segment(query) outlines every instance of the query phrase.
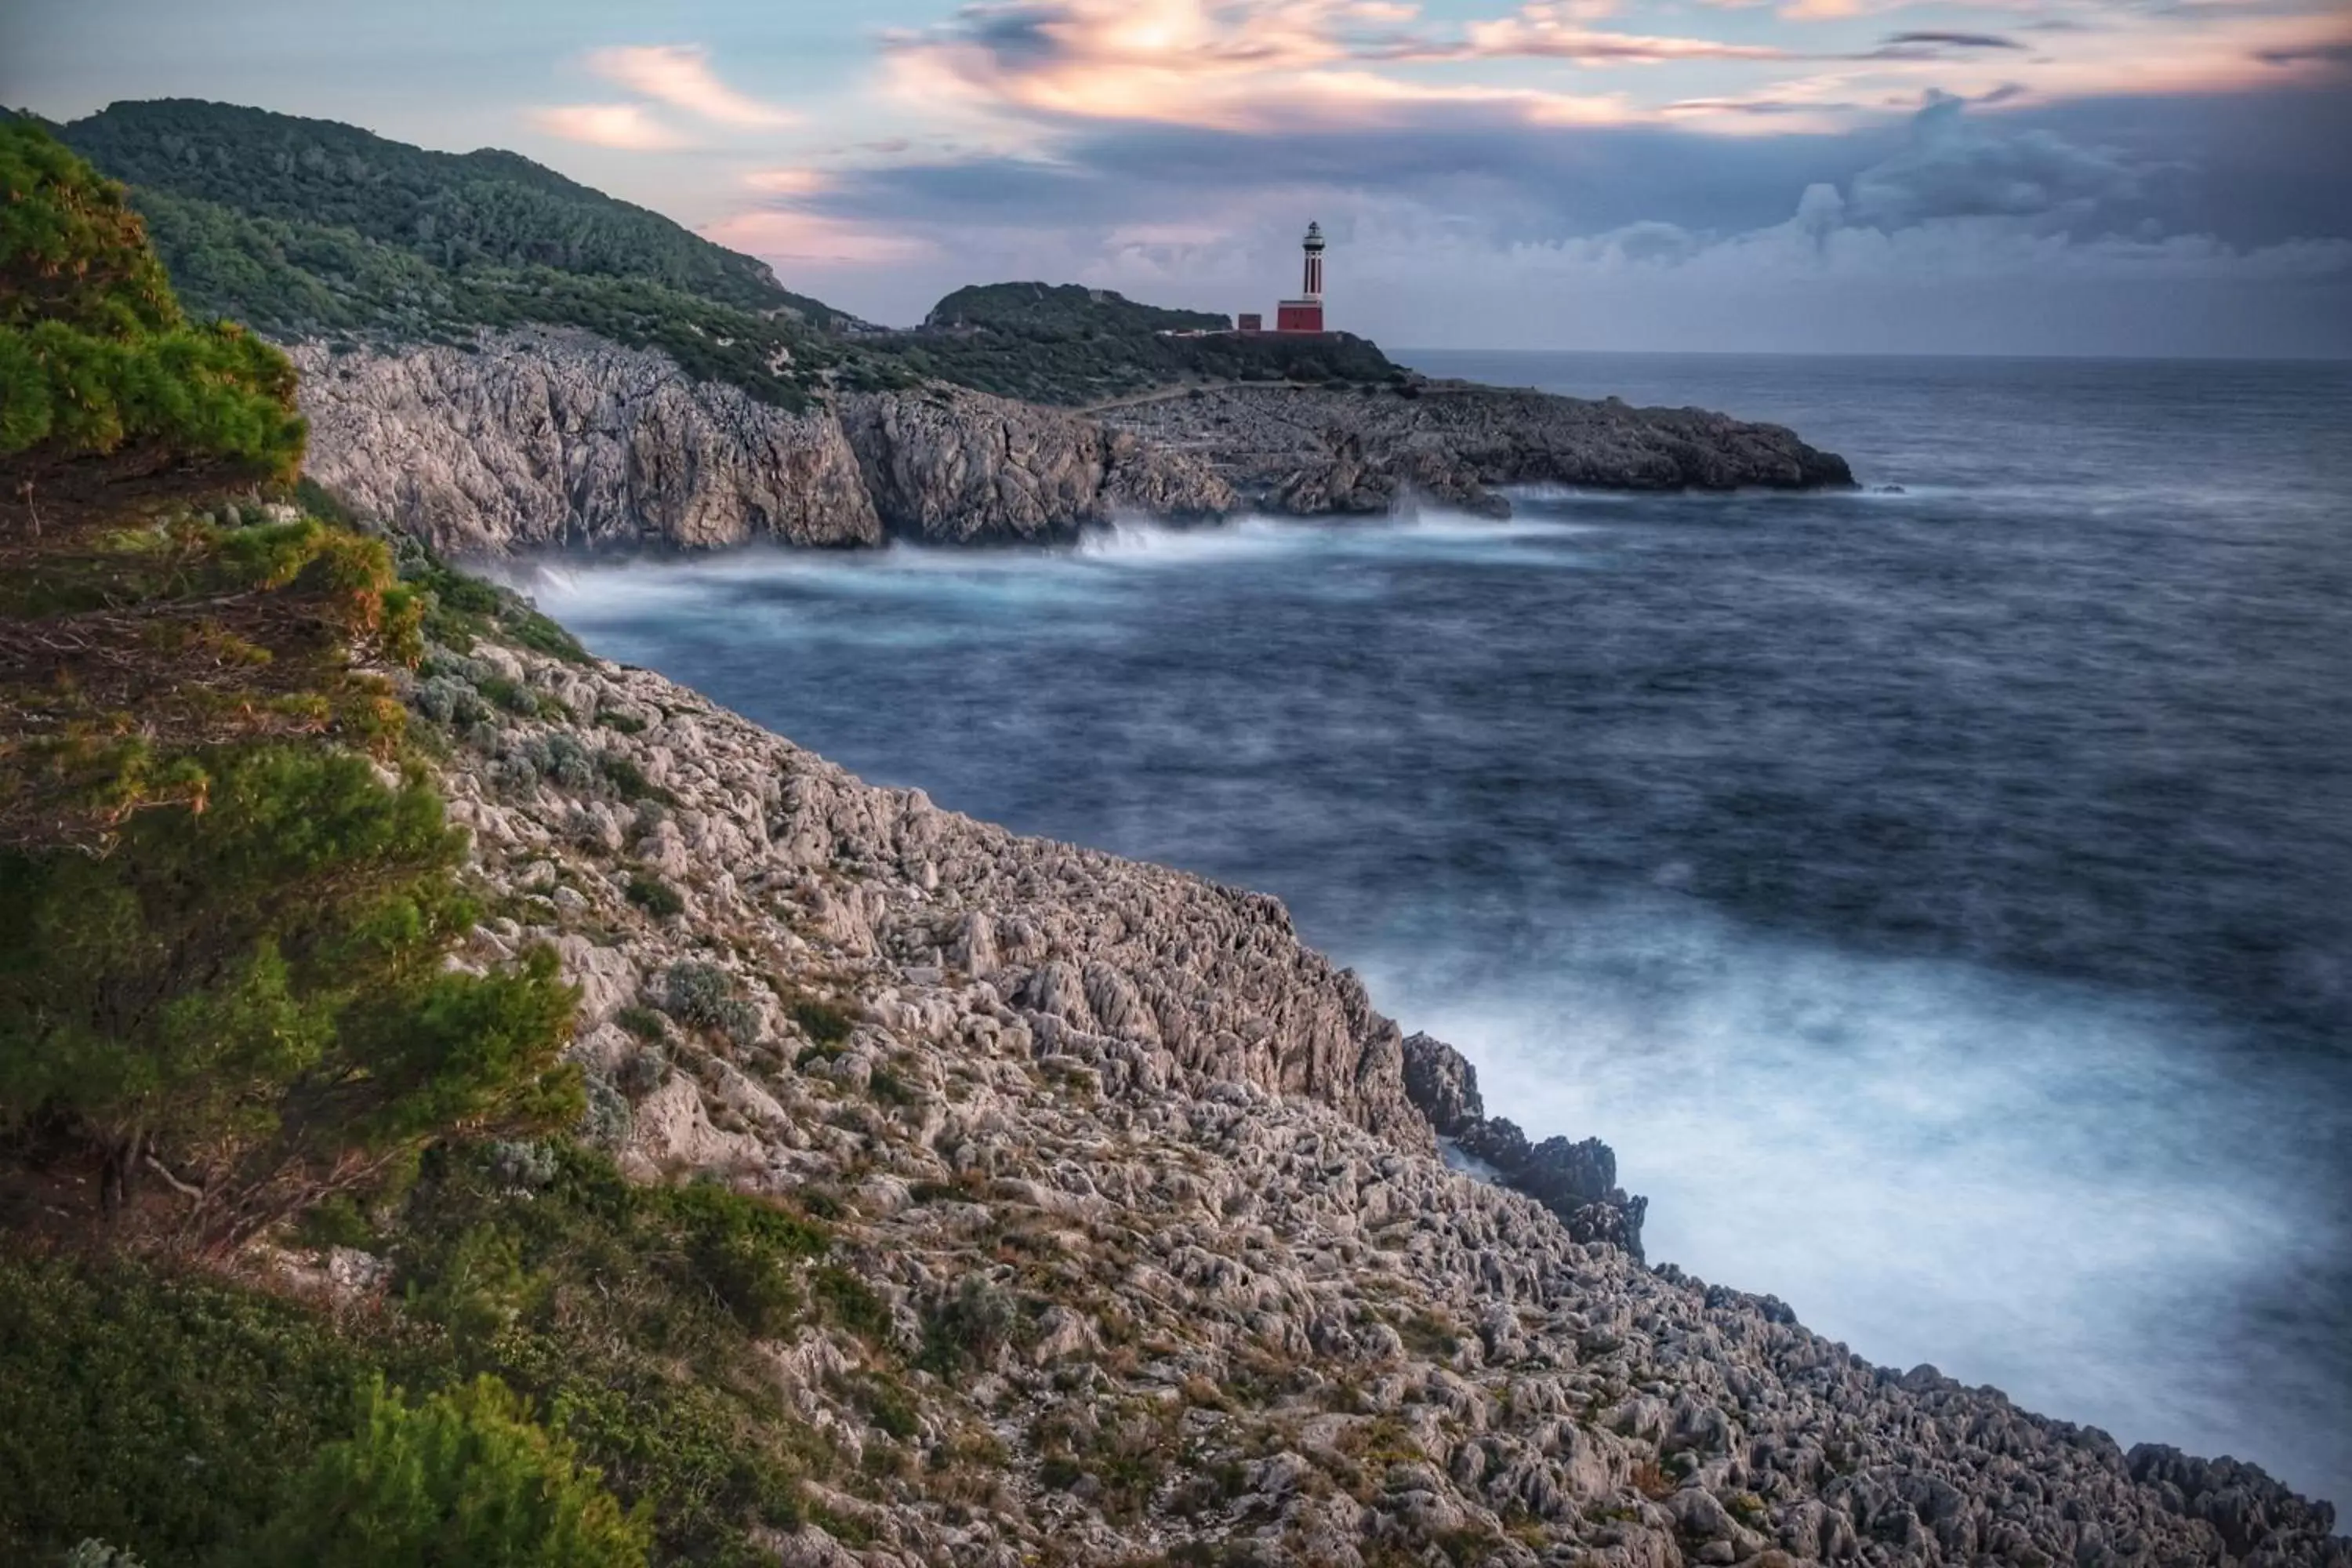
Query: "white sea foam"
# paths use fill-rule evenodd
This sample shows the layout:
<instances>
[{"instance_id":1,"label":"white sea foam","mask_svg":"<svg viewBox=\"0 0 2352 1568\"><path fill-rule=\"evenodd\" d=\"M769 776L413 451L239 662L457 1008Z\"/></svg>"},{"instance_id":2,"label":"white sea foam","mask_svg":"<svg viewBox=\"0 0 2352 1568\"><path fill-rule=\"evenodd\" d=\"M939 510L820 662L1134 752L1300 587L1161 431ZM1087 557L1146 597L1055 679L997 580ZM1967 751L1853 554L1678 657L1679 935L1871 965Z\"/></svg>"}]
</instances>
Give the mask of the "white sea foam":
<instances>
[{"instance_id":1,"label":"white sea foam","mask_svg":"<svg viewBox=\"0 0 2352 1568\"><path fill-rule=\"evenodd\" d=\"M1625 1184L1650 1196L1649 1252L1708 1279L1788 1299L1807 1323L1884 1363L1935 1363L1949 1375L2000 1386L2027 1405L2106 1426L2118 1436L2259 1458L2286 1477L2323 1485L2352 1470L2352 1434L2309 1369L2246 1356L2233 1323L2341 1251L2325 1176L2284 1155L2285 1127L2352 1086L2323 1087L2236 1064L2189 1018L2084 989L1950 964L1869 958L1751 935L1694 909L1625 908L1596 914L1545 949L1498 963L1454 952L1359 960L1374 994L1412 1025L1454 1041L1477 1064L1489 1112L1512 1116L1533 1136L1600 1134L1615 1147ZM2282 1450L2283 1426L2303 1440Z\"/></svg>"}]
</instances>

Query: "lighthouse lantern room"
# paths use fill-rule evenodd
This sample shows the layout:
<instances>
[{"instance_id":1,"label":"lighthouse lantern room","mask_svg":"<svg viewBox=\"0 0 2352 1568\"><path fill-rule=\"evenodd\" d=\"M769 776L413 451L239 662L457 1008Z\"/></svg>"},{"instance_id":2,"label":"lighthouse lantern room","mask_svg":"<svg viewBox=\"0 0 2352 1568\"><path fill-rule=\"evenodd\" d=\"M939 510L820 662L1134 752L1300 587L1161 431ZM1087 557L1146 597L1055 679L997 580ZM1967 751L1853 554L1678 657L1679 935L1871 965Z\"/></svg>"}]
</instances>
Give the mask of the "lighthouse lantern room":
<instances>
[{"instance_id":1,"label":"lighthouse lantern room","mask_svg":"<svg viewBox=\"0 0 2352 1568\"><path fill-rule=\"evenodd\" d=\"M1282 332L1320 333L1324 331L1323 262L1326 242L1318 223L1311 221L1303 242L1304 264L1301 297L1278 302L1276 329Z\"/></svg>"}]
</instances>

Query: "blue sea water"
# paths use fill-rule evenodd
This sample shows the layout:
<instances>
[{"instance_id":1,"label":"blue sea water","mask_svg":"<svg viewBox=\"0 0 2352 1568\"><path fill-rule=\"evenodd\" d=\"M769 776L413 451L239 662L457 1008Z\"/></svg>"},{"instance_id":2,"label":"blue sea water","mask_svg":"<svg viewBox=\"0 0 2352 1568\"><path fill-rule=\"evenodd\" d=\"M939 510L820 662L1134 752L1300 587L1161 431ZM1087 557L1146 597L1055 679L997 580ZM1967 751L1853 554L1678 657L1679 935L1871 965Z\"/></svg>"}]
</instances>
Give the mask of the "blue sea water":
<instances>
[{"instance_id":1,"label":"blue sea water","mask_svg":"<svg viewBox=\"0 0 2352 1568\"><path fill-rule=\"evenodd\" d=\"M1364 973L1386 1012L1459 1043L1479 1066L1488 1104L1536 1134L1601 1135L1651 1206L1652 1257L1792 1302L1805 1321L1885 1363L1931 1363L2053 1415L2262 1463L2302 1489L2352 1502L2352 365L1422 353L1402 356L1430 373L1773 418L1849 457L1865 489L1827 495L1636 496L1531 490L1507 522L1444 514L1320 524L1254 519L1192 532L1130 523L1056 550L784 554L554 568L539 597L600 653L661 669L878 781L919 784L949 807L1276 891L1311 940Z\"/></svg>"}]
</instances>

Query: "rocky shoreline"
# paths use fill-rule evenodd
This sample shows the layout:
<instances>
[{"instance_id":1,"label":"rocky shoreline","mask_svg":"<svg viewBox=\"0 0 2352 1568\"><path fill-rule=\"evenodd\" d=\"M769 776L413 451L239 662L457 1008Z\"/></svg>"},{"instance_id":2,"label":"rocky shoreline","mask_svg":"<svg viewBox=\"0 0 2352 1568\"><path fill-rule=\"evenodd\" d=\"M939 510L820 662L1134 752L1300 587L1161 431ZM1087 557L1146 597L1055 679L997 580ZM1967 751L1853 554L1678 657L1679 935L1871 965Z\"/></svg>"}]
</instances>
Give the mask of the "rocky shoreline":
<instances>
[{"instance_id":1,"label":"rocky shoreline","mask_svg":"<svg viewBox=\"0 0 2352 1568\"><path fill-rule=\"evenodd\" d=\"M1636 408L1614 398L1594 401L1456 381L1419 383L1409 395L1363 395L1289 387L1233 386L1139 403L1106 413L1105 422L1172 453L1195 458L1259 508L1294 515L1386 512L1413 497L1493 514L1508 513L1498 487L1535 483L1636 489L1845 487L1853 481L1846 460L1807 445L1785 427L1747 422L1699 409Z\"/></svg>"},{"instance_id":2,"label":"rocky shoreline","mask_svg":"<svg viewBox=\"0 0 2352 1568\"><path fill-rule=\"evenodd\" d=\"M2247 1466L2116 1442L1922 1368L1897 1374L1803 1330L1787 1307L1640 1262L1641 1214L1601 1143L1528 1140L1485 1110L1460 1054L1382 1017L1356 978L1303 945L1276 900L940 812L919 792L876 788L651 673L483 646L437 658L409 700L450 738L444 783L499 911L476 936L484 961L549 942L583 992L578 1055L593 1084L593 1133L642 1179L705 1177L825 1205L856 1271L888 1310L890 1341L910 1356L943 1300L1010 1324L967 1378L914 1374L897 1427L934 1462L883 1469L891 1502L828 1490L817 1516L771 1542L785 1568L1046 1563L1661 1568L1696 1563L2352 1564L2331 1515ZM839 1329L811 1321L769 1349L780 1395L833 1444L887 1461L898 1444L852 1395L874 1351ZM1494 1165L1517 1190L1450 1166L1449 1145Z\"/></svg>"},{"instance_id":3,"label":"rocky shoreline","mask_svg":"<svg viewBox=\"0 0 2352 1568\"><path fill-rule=\"evenodd\" d=\"M543 549L719 549L757 542L818 547L874 547L894 537L951 544L1057 540L1119 516L1213 520L1245 509L1297 516L1386 512L1418 498L1486 512L1508 510L1496 487L1534 481L1641 489L1835 486L1852 482L1846 464L1783 429L1694 410L1656 410L1446 382L1349 391L1252 384L1155 397L1089 416L941 384L895 392L843 393L797 412L761 403L729 384L694 381L666 356L567 330L535 329L396 349L296 345L302 409L311 422L309 472L357 506L455 555L483 556Z\"/></svg>"}]
</instances>

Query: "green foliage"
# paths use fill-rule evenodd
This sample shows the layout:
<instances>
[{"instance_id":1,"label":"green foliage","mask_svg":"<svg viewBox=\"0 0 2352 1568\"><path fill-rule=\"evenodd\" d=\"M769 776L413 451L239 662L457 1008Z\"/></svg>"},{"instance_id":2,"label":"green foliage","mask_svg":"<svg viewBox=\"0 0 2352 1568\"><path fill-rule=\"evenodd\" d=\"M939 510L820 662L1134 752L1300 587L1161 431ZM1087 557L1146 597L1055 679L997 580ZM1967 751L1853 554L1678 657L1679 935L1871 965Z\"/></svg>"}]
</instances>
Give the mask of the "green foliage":
<instances>
[{"instance_id":1,"label":"green foliage","mask_svg":"<svg viewBox=\"0 0 2352 1568\"><path fill-rule=\"evenodd\" d=\"M657 919L667 919L681 913L685 908L684 897L662 879L643 871L632 871L625 889L625 895L630 902Z\"/></svg>"},{"instance_id":2,"label":"green foliage","mask_svg":"<svg viewBox=\"0 0 2352 1568\"><path fill-rule=\"evenodd\" d=\"M437 1565L480 1564L487 1568L626 1568L646 1563L650 1533L643 1515L625 1514L566 1438L532 1422L529 1405L495 1378L484 1376L459 1389L432 1395L414 1408L376 1380L363 1394L357 1433L320 1452L251 1557L256 1568L306 1568L320 1563L348 1563L356 1568L434 1568Z\"/></svg>"},{"instance_id":3,"label":"green foliage","mask_svg":"<svg viewBox=\"0 0 2352 1568\"><path fill-rule=\"evenodd\" d=\"M418 777L389 787L350 753L268 745L205 757L205 810L157 810L131 819L115 853L100 859L69 850L8 854L0 874L17 893L0 911L0 1122L62 1121L106 1151L110 1185L119 1193L151 1155L174 1163L206 1185L201 1221L216 1235L242 1236L320 1177L454 1131L562 1124L579 1114L577 1074L557 1063L572 1005L550 953L534 953L519 970L475 975L444 970L439 958L473 917L451 879L463 841L444 825L438 799Z\"/></svg>"},{"instance_id":4,"label":"green foliage","mask_svg":"<svg viewBox=\"0 0 2352 1568\"><path fill-rule=\"evenodd\" d=\"M1076 285L1053 286L1039 281L966 286L940 300L926 318L925 326L937 329L968 328L1022 333L1132 335L1167 331L1227 331L1234 323L1224 314L1154 307L1128 300L1115 292Z\"/></svg>"},{"instance_id":5,"label":"green foliage","mask_svg":"<svg viewBox=\"0 0 2352 1568\"><path fill-rule=\"evenodd\" d=\"M787 997L787 1013L818 1047L832 1047L845 1044L854 1032L856 1021L852 1014L836 1005L805 993L795 993Z\"/></svg>"},{"instance_id":6,"label":"green foliage","mask_svg":"<svg viewBox=\"0 0 2352 1568\"><path fill-rule=\"evenodd\" d=\"M342 124L198 100L122 102L66 128L65 138L100 167L131 184L222 205L264 219L339 229L427 261L444 272L541 266L582 276L638 279L751 311L793 310L822 325L839 313L781 288L764 264L706 241L657 214L608 197L509 152L485 151L456 155L423 151Z\"/></svg>"},{"instance_id":7,"label":"green foliage","mask_svg":"<svg viewBox=\"0 0 2352 1568\"><path fill-rule=\"evenodd\" d=\"M888 1336L893 1321L888 1307L862 1279L840 1266L828 1265L816 1269L812 1276L813 1293L830 1317L842 1327L871 1342L881 1342Z\"/></svg>"},{"instance_id":8,"label":"green foliage","mask_svg":"<svg viewBox=\"0 0 2352 1568\"><path fill-rule=\"evenodd\" d=\"M697 377L730 381L766 402L797 408L841 350L827 330L849 320L820 302L782 289L765 264L705 241L658 215L607 197L507 152L440 154L391 142L349 126L188 100L119 104L66 129L66 138L100 167L131 184L181 295L200 313L235 317L280 338L373 336L469 344L477 329L543 324L583 328L620 343L662 350Z\"/></svg>"},{"instance_id":9,"label":"green foliage","mask_svg":"<svg viewBox=\"0 0 2352 1568\"><path fill-rule=\"evenodd\" d=\"M0 189L6 193L0 217L0 328L20 331L47 321L93 336L112 339L166 333L185 324L176 300L121 185L104 179L39 127L16 121L0 124Z\"/></svg>"},{"instance_id":10,"label":"green foliage","mask_svg":"<svg viewBox=\"0 0 2352 1568\"><path fill-rule=\"evenodd\" d=\"M111 453L128 445L151 445L174 456L228 461L287 476L299 460L307 428L293 410L293 372L281 353L232 324L194 328L186 322L120 185L105 180L36 126L12 121L0 129L0 456L36 450L58 456Z\"/></svg>"},{"instance_id":11,"label":"green foliage","mask_svg":"<svg viewBox=\"0 0 2352 1568\"><path fill-rule=\"evenodd\" d=\"M667 1029L661 1014L652 1008L633 1005L618 1009L614 1016L614 1021L625 1030L641 1039L650 1042L658 1042L667 1037Z\"/></svg>"},{"instance_id":12,"label":"green foliage","mask_svg":"<svg viewBox=\"0 0 2352 1568\"><path fill-rule=\"evenodd\" d=\"M601 770L623 798L634 801L652 800L666 805L677 805L677 795L666 788L652 782L633 759L619 752L606 752L600 760Z\"/></svg>"},{"instance_id":13,"label":"green foliage","mask_svg":"<svg viewBox=\"0 0 2352 1568\"><path fill-rule=\"evenodd\" d=\"M938 1304L925 1318L923 1347L917 1363L942 1377L951 1376L967 1366L986 1366L1010 1337L1019 1321L1014 1302L1002 1291L979 1275L966 1275L955 1293Z\"/></svg>"},{"instance_id":14,"label":"green foliage","mask_svg":"<svg viewBox=\"0 0 2352 1568\"><path fill-rule=\"evenodd\" d=\"M423 616L423 632L434 641L461 653L471 649L477 640L504 640L573 664L590 662L590 656L569 633L537 611L522 595L450 568L419 544L404 538L403 547L411 557L402 564L402 577L428 595Z\"/></svg>"},{"instance_id":15,"label":"green foliage","mask_svg":"<svg viewBox=\"0 0 2352 1568\"><path fill-rule=\"evenodd\" d=\"M1194 380L1324 382L1336 375L1348 383L1398 383L1406 374L1367 341L1346 334L1232 333L1224 317L1145 306L1105 291L1029 283L966 288L942 300L919 332L870 335L858 340L862 352L892 361L910 375L940 379L997 394L1048 404L1086 405Z\"/></svg>"},{"instance_id":16,"label":"green foliage","mask_svg":"<svg viewBox=\"0 0 2352 1568\"><path fill-rule=\"evenodd\" d=\"M333 1436L371 1355L333 1333L326 1319L268 1296L194 1278L167 1278L126 1263L77 1263L32 1257L13 1244L0 1261L0 1383L11 1409L41 1416L0 1423L0 1561L47 1562L93 1533L158 1563L202 1562L221 1545L244 1539L273 1513L296 1466ZM405 1350L386 1346L374 1352L414 1366Z\"/></svg>"}]
</instances>

